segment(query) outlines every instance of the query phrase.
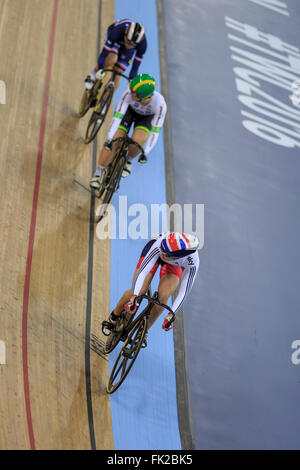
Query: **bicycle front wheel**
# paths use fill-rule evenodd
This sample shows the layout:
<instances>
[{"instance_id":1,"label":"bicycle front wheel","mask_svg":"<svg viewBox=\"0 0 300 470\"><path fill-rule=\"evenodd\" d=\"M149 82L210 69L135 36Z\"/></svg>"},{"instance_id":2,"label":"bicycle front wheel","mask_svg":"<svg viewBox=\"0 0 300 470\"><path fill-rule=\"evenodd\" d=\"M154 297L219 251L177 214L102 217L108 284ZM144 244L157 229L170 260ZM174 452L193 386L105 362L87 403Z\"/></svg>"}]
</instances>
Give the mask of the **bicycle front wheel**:
<instances>
[{"instance_id":1,"label":"bicycle front wheel","mask_svg":"<svg viewBox=\"0 0 300 470\"><path fill-rule=\"evenodd\" d=\"M114 84L110 82L107 85L104 90L95 107L91 117L89 121L88 126L86 132L85 141L86 145L94 140L104 121L109 110L113 95L114 91Z\"/></svg>"},{"instance_id":2,"label":"bicycle front wheel","mask_svg":"<svg viewBox=\"0 0 300 470\"><path fill-rule=\"evenodd\" d=\"M143 341L145 335L147 330L148 320L144 315L139 322L135 324L129 333L127 338L124 344L121 349L112 369L107 387L107 393L111 394L117 390L123 382L131 369L138 355L142 345Z\"/></svg>"}]
</instances>

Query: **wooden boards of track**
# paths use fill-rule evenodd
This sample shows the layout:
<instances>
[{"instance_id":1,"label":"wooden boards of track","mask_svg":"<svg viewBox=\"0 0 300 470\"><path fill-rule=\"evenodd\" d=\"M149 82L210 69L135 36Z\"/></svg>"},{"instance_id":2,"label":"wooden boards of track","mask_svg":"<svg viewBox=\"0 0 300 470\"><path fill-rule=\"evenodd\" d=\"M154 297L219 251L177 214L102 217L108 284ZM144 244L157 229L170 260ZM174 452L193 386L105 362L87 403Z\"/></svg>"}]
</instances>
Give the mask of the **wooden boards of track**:
<instances>
[{"instance_id":1,"label":"wooden boards of track","mask_svg":"<svg viewBox=\"0 0 300 470\"><path fill-rule=\"evenodd\" d=\"M0 7L0 39L3 50L0 67L0 78L7 84L7 104L0 107L0 180L2 191L0 262L1 315L0 338L6 345L7 365L0 365L0 449L90 449L92 445L91 433L94 433L94 445L100 449L113 449L109 399L105 391L108 374L107 362L92 352L89 359L90 369L87 377L87 310L89 266L92 270L90 325L92 333L99 334L100 324L109 311L110 245L108 241L93 240L93 263L89 265L90 244L90 194L73 184L74 177L87 184L92 172L93 145L86 146L82 141L88 117L80 121L75 115L83 88L84 78L95 64L97 55L98 9L101 3L101 45L107 27L113 20L114 13L111 2L94 0L66 0L58 2L56 15L54 19L55 0L42 4L37 0L2 0ZM101 145L110 119L110 114L98 140ZM92 420L88 413L88 388L92 414ZM38 157L41 162L40 174L36 172ZM24 286L27 281L28 291L24 296ZM32 254L30 266L28 260Z\"/></svg>"}]
</instances>

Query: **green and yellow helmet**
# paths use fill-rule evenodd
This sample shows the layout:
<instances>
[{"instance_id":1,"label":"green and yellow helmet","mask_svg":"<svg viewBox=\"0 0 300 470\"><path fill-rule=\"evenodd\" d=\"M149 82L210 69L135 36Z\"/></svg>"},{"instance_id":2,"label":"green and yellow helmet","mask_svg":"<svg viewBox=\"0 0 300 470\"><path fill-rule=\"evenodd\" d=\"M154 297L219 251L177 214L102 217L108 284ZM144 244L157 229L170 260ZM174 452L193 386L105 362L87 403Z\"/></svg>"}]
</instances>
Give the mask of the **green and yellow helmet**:
<instances>
[{"instance_id":1,"label":"green and yellow helmet","mask_svg":"<svg viewBox=\"0 0 300 470\"><path fill-rule=\"evenodd\" d=\"M130 90L134 93L136 94L139 99L144 99L152 95L155 90L156 85L155 83L155 79L151 76L147 74L140 74L133 78L130 83Z\"/></svg>"}]
</instances>

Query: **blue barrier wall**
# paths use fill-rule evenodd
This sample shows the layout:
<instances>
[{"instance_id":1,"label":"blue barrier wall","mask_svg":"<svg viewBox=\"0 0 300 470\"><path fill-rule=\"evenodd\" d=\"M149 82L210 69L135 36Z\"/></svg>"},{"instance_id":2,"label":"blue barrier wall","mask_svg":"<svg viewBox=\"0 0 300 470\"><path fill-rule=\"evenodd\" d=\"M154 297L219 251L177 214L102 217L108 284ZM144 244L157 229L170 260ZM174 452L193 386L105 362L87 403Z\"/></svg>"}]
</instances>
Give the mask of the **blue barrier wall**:
<instances>
[{"instance_id":1,"label":"blue barrier wall","mask_svg":"<svg viewBox=\"0 0 300 470\"><path fill-rule=\"evenodd\" d=\"M187 9L181 0L165 0L167 45L171 118L174 141L175 177L177 200L182 203L205 203L205 245L201 253L201 270L192 293L185 306L185 318L188 348L188 361L196 445L198 449L300 449L300 427L299 390L300 371L299 268L300 260L299 249L300 229L299 206L300 193L299 176L300 109L291 100L291 84L300 77L299 48L300 5L297 0L276 1L244 0L212 0L190 1Z\"/></svg>"},{"instance_id":2,"label":"blue barrier wall","mask_svg":"<svg viewBox=\"0 0 300 470\"><path fill-rule=\"evenodd\" d=\"M173 339L172 332L166 333L161 328L162 321L160 318L150 331L147 349L141 352L128 377L119 390L111 398L112 423L115 449L181 449L177 415L176 391L175 376ZM163 138L162 131L158 143L149 156L149 161L146 166L134 162L131 176L122 182L118 195L114 196L113 202L117 215L120 211L118 196L127 196L127 203L128 207L136 203L142 203L150 209L150 205L166 202ZM155 0L144 2L137 0L115 0L115 19L131 18L144 24L148 40L148 49L139 71L152 74L156 78L158 91L160 91L160 77L158 47L158 36ZM129 238L112 240L111 247L111 308L114 308L122 293L131 286L132 276L141 251L147 240L140 239L134 240ZM122 82L116 94L115 104L124 90L125 82ZM128 224L134 220L139 213L128 217ZM116 355L115 351L110 356L110 368ZM149 239L150 235L150 210L149 211Z\"/></svg>"}]
</instances>

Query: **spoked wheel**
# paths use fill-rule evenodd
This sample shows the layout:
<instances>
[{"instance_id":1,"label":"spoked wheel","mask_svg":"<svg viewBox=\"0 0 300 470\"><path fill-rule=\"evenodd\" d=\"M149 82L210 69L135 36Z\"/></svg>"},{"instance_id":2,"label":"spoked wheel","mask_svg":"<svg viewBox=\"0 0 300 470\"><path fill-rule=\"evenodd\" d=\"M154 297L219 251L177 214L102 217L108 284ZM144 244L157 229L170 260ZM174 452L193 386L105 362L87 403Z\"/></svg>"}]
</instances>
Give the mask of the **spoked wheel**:
<instances>
[{"instance_id":1,"label":"spoked wheel","mask_svg":"<svg viewBox=\"0 0 300 470\"><path fill-rule=\"evenodd\" d=\"M112 99L114 91L114 85L111 81L110 83L108 83L101 96L95 108L89 121L88 126L86 131L85 142L87 144L91 142L96 136L104 121L109 109Z\"/></svg>"},{"instance_id":2,"label":"spoked wheel","mask_svg":"<svg viewBox=\"0 0 300 470\"><path fill-rule=\"evenodd\" d=\"M135 324L128 336L122 348L121 349L112 369L109 379L107 389L107 393L111 394L117 390L123 382L131 369L138 355L141 348L146 331L147 327L147 319L144 317L142 317L141 321Z\"/></svg>"},{"instance_id":3,"label":"spoked wheel","mask_svg":"<svg viewBox=\"0 0 300 470\"><path fill-rule=\"evenodd\" d=\"M112 170L110 178L108 182L104 186L104 188L100 188L99 194L100 204L100 208L97 209L97 214L95 219L96 223L100 222L105 215L114 193L118 188L120 180L126 161L124 157L121 158L120 157Z\"/></svg>"}]
</instances>

